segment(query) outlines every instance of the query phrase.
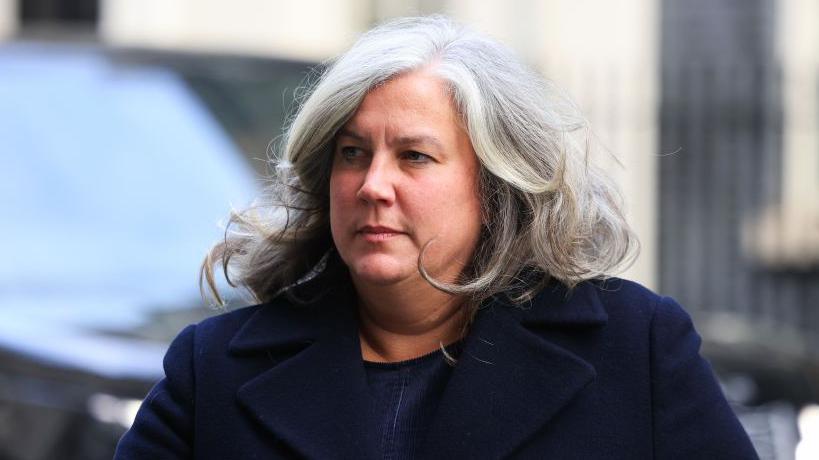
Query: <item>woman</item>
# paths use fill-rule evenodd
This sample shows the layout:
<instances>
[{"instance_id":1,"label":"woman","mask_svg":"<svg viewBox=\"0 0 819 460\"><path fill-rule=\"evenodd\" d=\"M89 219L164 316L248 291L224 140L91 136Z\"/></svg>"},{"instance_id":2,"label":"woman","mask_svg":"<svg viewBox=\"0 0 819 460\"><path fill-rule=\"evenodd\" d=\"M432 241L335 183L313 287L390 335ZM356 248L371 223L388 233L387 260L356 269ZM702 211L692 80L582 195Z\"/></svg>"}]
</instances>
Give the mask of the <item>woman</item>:
<instances>
[{"instance_id":1,"label":"woman","mask_svg":"<svg viewBox=\"0 0 819 460\"><path fill-rule=\"evenodd\" d=\"M202 270L217 299L211 267L219 262L233 283L246 287L262 305L237 310L186 328L170 347L165 362L166 377L151 391L118 449L117 458L506 458L756 458L749 441L724 399L708 365L698 356L699 338L680 306L635 284L605 276L634 257L635 238L624 220L614 187L586 159L583 117L499 44L440 17L399 20L371 30L325 71L291 124L267 203L232 218L235 230L211 252Z\"/></svg>"}]
</instances>

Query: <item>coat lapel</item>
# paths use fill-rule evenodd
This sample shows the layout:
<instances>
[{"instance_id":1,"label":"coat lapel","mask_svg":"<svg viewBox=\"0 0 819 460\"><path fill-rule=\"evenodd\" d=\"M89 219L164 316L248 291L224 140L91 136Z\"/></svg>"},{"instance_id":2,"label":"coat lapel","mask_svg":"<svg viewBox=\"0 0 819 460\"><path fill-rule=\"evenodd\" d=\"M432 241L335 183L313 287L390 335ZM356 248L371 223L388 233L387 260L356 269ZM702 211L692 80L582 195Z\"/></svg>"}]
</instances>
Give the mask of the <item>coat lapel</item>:
<instances>
[{"instance_id":1,"label":"coat lapel","mask_svg":"<svg viewBox=\"0 0 819 460\"><path fill-rule=\"evenodd\" d=\"M367 437L369 433L362 424L368 420L369 398L358 338L356 315L347 295L330 295L325 298L336 298L336 302L324 301L319 309L287 304L267 306L248 322L231 343L231 352L245 353L263 349L271 353L289 352L293 355L245 383L238 391L238 401L263 426L300 455L309 458L354 458L371 457L363 448L372 444Z\"/></svg>"},{"instance_id":2,"label":"coat lapel","mask_svg":"<svg viewBox=\"0 0 819 460\"><path fill-rule=\"evenodd\" d=\"M547 423L596 377L591 364L549 339L548 331L558 326L589 327L604 325L607 318L593 285L584 282L568 295L565 289L555 284L545 290L529 306L523 307L491 302L479 312L439 405L420 458L500 458L510 454ZM310 458L373 458L375 454L364 449L375 444L371 428L363 425L369 420L370 398L359 345L357 319L352 293L340 290L313 307L295 306L285 301L262 307L244 326L230 343L230 351L235 354L283 353L289 356L245 383L238 391L238 401L259 423L301 455Z\"/></svg>"},{"instance_id":3,"label":"coat lapel","mask_svg":"<svg viewBox=\"0 0 819 460\"><path fill-rule=\"evenodd\" d=\"M565 289L558 286L544 291L527 309L492 303L479 313L443 397L426 443L423 458L505 458L547 423L596 377L594 368L581 358L549 340L548 333L532 332L534 326L540 331L552 326L564 325L573 327L598 326L606 322L607 317L592 285L580 285L568 298Z\"/></svg>"}]
</instances>

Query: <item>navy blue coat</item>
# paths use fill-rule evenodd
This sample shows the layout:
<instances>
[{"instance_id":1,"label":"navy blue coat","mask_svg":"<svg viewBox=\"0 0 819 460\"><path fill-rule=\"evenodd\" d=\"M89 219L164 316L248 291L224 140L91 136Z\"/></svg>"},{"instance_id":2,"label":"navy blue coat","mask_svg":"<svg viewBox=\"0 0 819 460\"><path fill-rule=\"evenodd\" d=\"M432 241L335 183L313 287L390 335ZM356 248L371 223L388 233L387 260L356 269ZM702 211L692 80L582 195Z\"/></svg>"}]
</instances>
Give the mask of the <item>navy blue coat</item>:
<instances>
[{"instance_id":1,"label":"navy blue coat","mask_svg":"<svg viewBox=\"0 0 819 460\"><path fill-rule=\"evenodd\" d=\"M523 308L493 302L479 312L446 388L422 449L424 458L668 459L757 459L749 439L726 402L708 364L699 355L700 340L688 316L676 302L628 281L610 280L605 283L582 283L570 294L556 282ZM361 356L354 303L349 293L334 292L312 306L295 305L285 299L224 314L183 330L171 345L164 362L166 376L147 395L134 424L119 443L116 459L158 459L349 458L370 458L375 455L364 450L373 431L365 423L369 395Z\"/></svg>"}]
</instances>

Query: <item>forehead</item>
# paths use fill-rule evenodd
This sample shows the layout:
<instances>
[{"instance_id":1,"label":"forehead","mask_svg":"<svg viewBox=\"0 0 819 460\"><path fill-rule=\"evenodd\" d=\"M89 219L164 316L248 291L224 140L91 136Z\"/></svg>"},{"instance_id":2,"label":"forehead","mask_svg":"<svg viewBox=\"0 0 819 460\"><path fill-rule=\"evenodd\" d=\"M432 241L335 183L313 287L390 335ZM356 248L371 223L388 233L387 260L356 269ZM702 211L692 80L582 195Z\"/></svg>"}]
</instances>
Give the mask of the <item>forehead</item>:
<instances>
[{"instance_id":1,"label":"forehead","mask_svg":"<svg viewBox=\"0 0 819 460\"><path fill-rule=\"evenodd\" d=\"M457 114L446 84L442 79L425 70L411 72L392 79L378 86L369 92L358 108L350 121L354 125L389 122L391 118L399 118L403 126L414 120L449 124L457 122Z\"/></svg>"}]
</instances>

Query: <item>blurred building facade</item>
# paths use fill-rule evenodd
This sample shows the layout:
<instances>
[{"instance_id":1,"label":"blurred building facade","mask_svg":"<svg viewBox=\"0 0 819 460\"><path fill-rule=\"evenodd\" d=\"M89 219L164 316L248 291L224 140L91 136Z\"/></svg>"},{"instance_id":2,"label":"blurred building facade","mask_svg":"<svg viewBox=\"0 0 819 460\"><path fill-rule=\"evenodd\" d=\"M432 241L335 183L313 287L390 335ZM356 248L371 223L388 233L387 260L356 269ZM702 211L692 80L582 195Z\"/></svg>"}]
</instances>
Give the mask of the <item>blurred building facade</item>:
<instances>
[{"instance_id":1,"label":"blurred building facade","mask_svg":"<svg viewBox=\"0 0 819 460\"><path fill-rule=\"evenodd\" d=\"M790 386L790 394L813 400L817 394L816 375L819 364L819 171L819 145L817 141L817 25L816 2L755 0L738 3L701 1L677 2L665 1L662 19L662 100L660 106L660 151L675 153L661 159L659 171L660 285L663 292L676 297L693 312L710 344L709 353L720 354L726 361L739 360L737 368L755 367L770 387L780 389Z\"/></svg>"},{"instance_id":2,"label":"blurred building facade","mask_svg":"<svg viewBox=\"0 0 819 460\"><path fill-rule=\"evenodd\" d=\"M656 111L657 87L656 60L658 3L654 0L631 0L614 4L589 0L531 0L470 2L466 0L307 0L298 2L261 0L147 0L136 2L125 0L37 0L23 12L17 24L10 20L6 30L17 30L22 19L36 23L55 19L93 22L101 42L118 47L156 48L191 52L232 53L262 57L320 62L346 49L360 33L376 23L397 16L446 13L492 35L514 48L524 59L569 92L589 118L601 145L597 157L622 186L630 218L642 242L641 257L624 275L656 288L656 177ZM1 0L6 3L7 18L24 4Z\"/></svg>"}]
</instances>

